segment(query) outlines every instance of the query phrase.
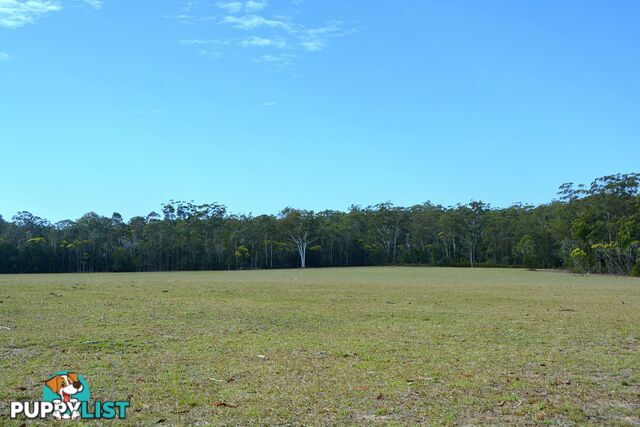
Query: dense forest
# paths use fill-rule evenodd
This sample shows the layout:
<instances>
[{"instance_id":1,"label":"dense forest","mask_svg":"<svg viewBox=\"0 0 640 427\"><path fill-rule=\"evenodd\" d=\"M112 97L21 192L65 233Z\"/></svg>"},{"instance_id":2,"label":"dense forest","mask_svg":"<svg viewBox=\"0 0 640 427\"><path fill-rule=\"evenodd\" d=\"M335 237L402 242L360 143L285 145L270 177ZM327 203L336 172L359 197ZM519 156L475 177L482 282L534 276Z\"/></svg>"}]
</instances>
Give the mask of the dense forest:
<instances>
[{"instance_id":1,"label":"dense forest","mask_svg":"<svg viewBox=\"0 0 640 427\"><path fill-rule=\"evenodd\" d=\"M162 206L161 211L133 217L127 223L118 212L109 217L88 213L76 221L66 220L53 224L28 212L19 212L9 222L0 217L0 273L89 272L162 271L354 266L372 265L505 266L536 268L565 268L584 273L589 272L640 275L640 173L609 175L595 180L588 186L567 183L560 186L557 199L548 204L534 206L519 204L504 208L493 208L479 201L448 207L426 203L409 207L397 207L388 202L366 207L353 206L346 212L330 210L319 212L287 208L278 214L257 216L230 214L224 205L171 201Z\"/></svg>"}]
</instances>

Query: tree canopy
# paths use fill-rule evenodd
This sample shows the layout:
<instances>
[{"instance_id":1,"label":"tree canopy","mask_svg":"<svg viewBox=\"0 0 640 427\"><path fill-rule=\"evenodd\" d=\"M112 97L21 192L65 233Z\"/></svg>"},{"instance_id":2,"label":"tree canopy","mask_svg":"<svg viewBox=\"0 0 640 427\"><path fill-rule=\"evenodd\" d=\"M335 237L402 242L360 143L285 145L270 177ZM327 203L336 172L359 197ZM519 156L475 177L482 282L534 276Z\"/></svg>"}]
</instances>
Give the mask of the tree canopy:
<instances>
[{"instance_id":1,"label":"tree canopy","mask_svg":"<svg viewBox=\"0 0 640 427\"><path fill-rule=\"evenodd\" d=\"M387 202L365 207L353 205L346 211L314 211L286 208L279 214L258 216L231 214L225 206L217 203L203 204L172 200L162 206L160 213L153 212L124 221L122 215L101 216L91 212L74 221L66 220L53 224L28 212L18 212L9 222L0 217L0 273L90 272L162 271L354 266L402 264L446 266L525 266L529 268L566 268L582 273L590 272L640 275L640 173L607 175L595 180L588 186L567 183L560 186L557 200L537 206L517 204L504 208L495 208L478 201L446 207L428 202L410 207L399 207Z\"/></svg>"}]
</instances>

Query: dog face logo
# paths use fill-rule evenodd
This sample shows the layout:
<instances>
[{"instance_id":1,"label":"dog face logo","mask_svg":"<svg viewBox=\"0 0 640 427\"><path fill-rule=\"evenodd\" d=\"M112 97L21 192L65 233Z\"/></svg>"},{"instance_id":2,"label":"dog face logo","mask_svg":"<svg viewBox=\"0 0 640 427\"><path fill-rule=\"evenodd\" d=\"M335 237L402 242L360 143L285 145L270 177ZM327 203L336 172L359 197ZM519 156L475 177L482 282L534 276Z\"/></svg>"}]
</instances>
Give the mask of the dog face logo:
<instances>
[{"instance_id":1,"label":"dog face logo","mask_svg":"<svg viewBox=\"0 0 640 427\"><path fill-rule=\"evenodd\" d=\"M125 419L127 410L130 406L130 401L126 400L100 401L91 402L90 390L89 385L83 376L79 373L67 371L60 371L44 381L42 399L29 401L10 401L10 419L15 419L21 417L31 420L43 420L50 417L60 420L102 420Z\"/></svg>"},{"instance_id":2,"label":"dog face logo","mask_svg":"<svg viewBox=\"0 0 640 427\"><path fill-rule=\"evenodd\" d=\"M84 387L80 381L79 382L78 374L74 373L68 373L64 375L56 375L45 383L52 391L60 396L63 402L69 402L72 396L82 391Z\"/></svg>"},{"instance_id":3,"label":"dog face logo","mask_svg":"<svg viewBox=\"0 0 640 427\"><path fill-rule=\"evenodd\" d=\"M57 373L45 382L45 386L43 390L43 400L55 403L60 402L71 405L68 408L77 408L73 410L61 411L54 411L53 416L57 419L77 419L80 415L78 410L80 402L88 402L90 398L89 386L81 374L67 371Z\"/></svg>"}]
</instances>

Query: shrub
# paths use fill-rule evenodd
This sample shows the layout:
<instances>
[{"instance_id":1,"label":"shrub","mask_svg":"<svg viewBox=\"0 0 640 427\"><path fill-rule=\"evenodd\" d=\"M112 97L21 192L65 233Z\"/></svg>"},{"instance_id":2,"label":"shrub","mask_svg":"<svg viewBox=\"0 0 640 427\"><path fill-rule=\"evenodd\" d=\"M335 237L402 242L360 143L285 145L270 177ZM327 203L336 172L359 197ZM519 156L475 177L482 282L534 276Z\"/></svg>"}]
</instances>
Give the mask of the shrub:
<instances>
[{"instance_id":1,"label":"shrub","mask_svg":"<svg viewBox=\"0 0 640 427\"><path fill-rule=\"evenodd\" d=\"M573 270L582 273L586 273L588 270L588 256L586 252L580 248L574 248L571 252L570 256L572 261Z\"/></svg>"}]
</instances>

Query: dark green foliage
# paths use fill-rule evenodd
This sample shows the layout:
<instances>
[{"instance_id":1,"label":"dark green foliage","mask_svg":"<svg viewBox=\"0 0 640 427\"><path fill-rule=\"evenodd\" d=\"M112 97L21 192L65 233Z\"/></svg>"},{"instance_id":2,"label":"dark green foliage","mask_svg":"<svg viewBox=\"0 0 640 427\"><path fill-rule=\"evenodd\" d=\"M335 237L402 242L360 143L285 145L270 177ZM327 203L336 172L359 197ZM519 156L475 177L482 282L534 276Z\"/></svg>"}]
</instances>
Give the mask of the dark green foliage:
<instances>
[{"instance_id":1,"label":"dark green foliage","mask_svg":"<svg viewBox=\"0 0 640 427\"><path fill-rule=\"evenodd\" d=\"M154 271L215 270L283 268L305 265L311 267L403 264L445 266L525 266L529 268L567 268L580 273L590 272L640 275L640 174L617 174L596 179L589 187L564 184L560 187L559 199L541 206L517 205L496 210L479 201L450 208L426 203L406 208L394 206L389 202L366 207L353 206L346 212L332 211L314 212L287 208L278 215L245 216L229 214L224 206L215 203L198 205L189 202L171 201L162 207L161 214L153 212L144 217L137 216L126 222L118 212L107 218L90 212L76 221L63 221L53 224L28 212L19 212L9 223L0 217L0 273L49 272Z\"/></svg>"}]
</instances>

